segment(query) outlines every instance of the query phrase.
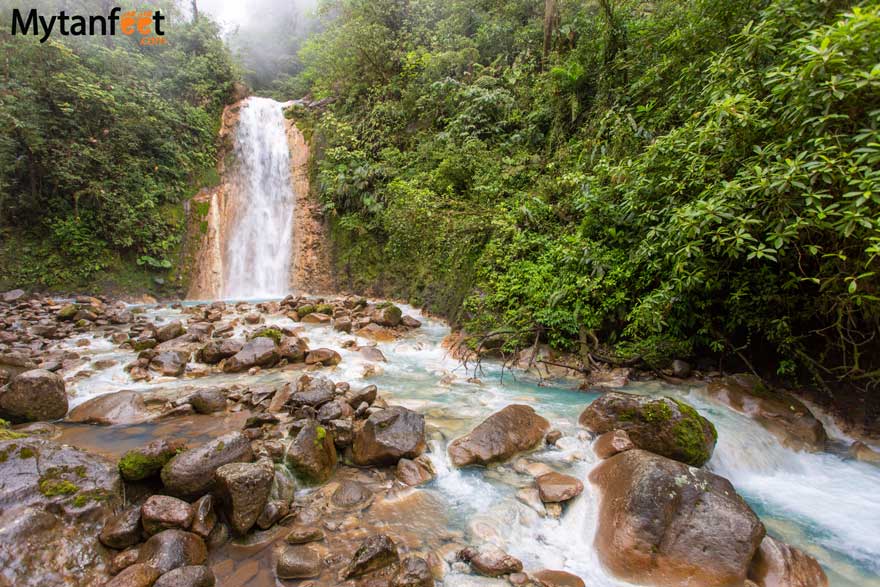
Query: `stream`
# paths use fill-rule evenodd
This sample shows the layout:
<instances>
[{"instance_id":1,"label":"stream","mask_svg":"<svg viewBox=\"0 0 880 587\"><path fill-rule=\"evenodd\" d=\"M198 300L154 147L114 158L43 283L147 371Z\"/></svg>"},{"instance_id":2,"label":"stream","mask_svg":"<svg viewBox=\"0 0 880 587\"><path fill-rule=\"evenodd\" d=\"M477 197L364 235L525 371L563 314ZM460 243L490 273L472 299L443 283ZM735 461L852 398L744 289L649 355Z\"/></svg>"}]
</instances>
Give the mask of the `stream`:
<instances>
[{"instance_id":1,"label":"stream","mask_svg":"<svg viewBox=\"0 0 880 587\"><path fill-rule=\"evenodd\" d=\"M571 382L542 383L485 360L477 373L465 368L440 345L450 328L442 322L422 315L417 309L403 306L404 312L422 320L423 326L397 341L377 343L388 360L365 381L366 358L341 346L345 339L368 345L368 340L334 331L329 325L296 324L282 315L266 315L266 324L303 329L310 346L336 349L344 358L336 368L322 371L333 380L351 382L353 388L373 382L387 402L424 413L430 453L438 477L427 485L378 498L358 522L365 528L382 528L390 534L405 535L428 550L439 550L458 541L493 542L523 561L526 570L545 568L565 570L581 577L588 587L616 587L625 585L603 572L592 544L596 525L597 497L586 478L596 462L587 433L577 425L578 415L598 394L575 391ZM630 393L667 395L688 401L718 428L718 443L708 469L729 479L762 519L769 533L808 552L822 564L833 587L880 587L880 468L845 458L845 448L851 440L829 427L830 451L816 454L788 450L760 425L707 397L701 385L675 386L658 382L633 382L624 389ZM585 481L586 491L566 507L561 519L543 518L516 498L517 490L532 483L532 478L518 471L524 463L516 458L499 466L458 470L450 466L446 453L447 442L469 431L490 414L514 402L531 405L565 435L556 447L545 447L525 456L529 462L541 462ZM136 356L103 338L82 335L90 340L88 346L77 346L77 337L62 342L90 360L77 372L66 374L72 407L98 395L124 389L145 390L163 387L224 385L275 386L298 379L300 372L270 368L255 375L212 374L204 377L158 378L148 382L132 382L122 367ZM63 424L62 441L116 457L128 449L158 437L183 437L192 445L240 426L246 414L229 414L191 417L135 426L99 427ZM271 548L232 543L212 553L209 561L222 587L275 585ZM452 566L441 583L447 587L507 584L502 580L477 577ZM180 308L144 307L147 316L157 324L187 317ZM95 373L86 371L91 361L113 359L117 365ZM240 336L247 327L238 325L235 334Z\"/></svg>"}]
</instances>

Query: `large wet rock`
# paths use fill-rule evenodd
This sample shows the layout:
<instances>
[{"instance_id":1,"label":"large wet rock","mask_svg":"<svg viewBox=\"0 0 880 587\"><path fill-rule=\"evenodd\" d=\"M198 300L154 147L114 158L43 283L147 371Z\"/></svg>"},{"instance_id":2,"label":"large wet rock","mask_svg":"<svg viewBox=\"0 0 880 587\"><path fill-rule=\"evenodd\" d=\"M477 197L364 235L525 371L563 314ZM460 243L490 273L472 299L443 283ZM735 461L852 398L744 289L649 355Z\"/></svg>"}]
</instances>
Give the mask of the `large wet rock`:
<instances>
[{"instance_id":1,"label":"large wet rock","mask_svg":"<svg viewBox=\"0 0 880 587\"><path fill-rule=\"evenodd\" d=\"M780 390L771 390L756 376L749 374L737 374L709 383L706 393L735 410L752 418L780 439L783 444L798 449L818 450L822 448L827 437L825 429L804 404L790 394Z\"/></svg>"},{"instance_id":2,"label":"large wet rock","mask_svg":"<svg viewBox=\"0 0 880 587\"><path fill-rule=\"evenodd\" d=\"M121 480L113 463L101 457L53 441L24 438L0 442L0 583L20 587L43 587L47 585L78 585L101 584L105 579L111 554L98 543L97 537L104 523L121 504Z\"/></svg>"},{"instance_id":3,"label":"large wet rock","mask_svg":"<svg viewBox=\"0 0 880 587\"><path fill-rule=\"evenodd\" d=\"M394 327L400 324L403 316L400 308L390 303L385 303L372 311L370 317L373 322L381 326L390 327Z\"/></svg>"},{"instance_id":4,"label":"large wet rock","mask_svg":"<svg viewBox=\"0 0 880 587\"><path fill-rule=\"evenodd\" d=\"M556 472L548 472L536 478L536 483L542 503L559 503L567 501L581 494L584 488L583 483L578 479L574 477Z\"/></svg>"},{"instance_id":5,"label":"large wet rock","mask_svg":"<svg viewBox=\"0 0 880 587\"><path fill-rule=\"evenodd\" d=\"M496 577L522 571L523 566L521 561L492 545L488 545L478 550L470 548L462 550L459 554L459 558L469 563L474 571L481 575L491 577Z\"/></svg>"},{"instance_id":6,"label":"large wet rock","mask_svg":"<svg viewBox=\"0 0 880 587\"><path fill-rule=\"evenodd\" d=\"M261 336L246 342L240 351L226 360L223 368L225 372L238 372L245 371L255 366L265 367L275 364L279 359L279 354L274 341L270 338Z\"/></svg>"},{"instance_id":7,"label":"large wet rock","mask_svg":"<svg viewBox=\"0 0 880 587\"><path fill-rule=\"evenodd\" d=\"M163 466L177 454L185 448L184 441L179 439L168 440L164 439L157 439L142 447L127 451L120 459L118 466L121 475L128 481L139 481L159 474Z\"/></svg>"},{"instance_id":8,"label":"large wet rock","mask_svg":"<svg viewBox=\"0 0 880 587\"><path fill-rule=\"evenodd\" d=\"M288 446L285 455L285 464L292 470L307 481L317 483L323 482L330 478L337 464L337 454L332 435L327 429L313 420L309 420L303 426Z\"/></svg>"},{"instance_id":9,"label":"large wet rock","mask_svg":"<svg viewBox=\"0 0 880 587\"><path fill-rule=\"evenodd\" d=\"M295 336L287 336L282 338L278 348L280 356L292 363L303 361L308 350L308 346L304 340Z\"/></svg>"},{"instance_id":10,"label":"large wet rock","mask_svg":"<svg viewBox=\"0 0 880 587\"><path fill-rule=\"evenodd\" d=\"M624 430L637 447L695 466L701 466L711 458L717 438L715 427L710 421L698 414L694 408L684 402L665 397L656 398L619 392L607 392L592 403L580 414L579 423L599 435L618 430Z\"/></svg>"},{"instance_id":11,"label":"large wet rock","mask_svg":"<svg viewBox=\"0 0 880 587\"><path fill-rule=\"evenodd\" d=\"M142 530L140 522L141 514L141 508L136 505L132 505L111 516L104 525L99 536L100 542L109 548L118 549L123 549L136 544L140 542Z\"/></svg>"},{"instance_id":12,"label":"large wet rock","mask_svg":"<svg viewBox=\"0 0 880 587\"><path fill-rule=\"evenodd\" d=\"M183 325L179 320L175 320L157 328L155 332L155 337L159 343L164 343L183 335L185 332Z\"/></svg>"},{"instance_id":13,"label":"large wet rock","mask_svg":"<svg viewBox=\"0 0 880 587\"><path fill-rule=\"evenodd\" d=\"M352 450L354 462L359 465L394 465L402 458L415 459L425 450L425 421L422 415L402 407L394 406L372 414L355 433Z\"/></svg>"},{"instance_id":14,"label":"large wet rock","mask_svg":"<svg viewBox=\"0 0 880 587\"><path fill-rule=\"evenodd\" d=\"M232 463L219 467L215 473L218 495L226 508L227 518L233 530L239 534L245 534L253 527L267 503L275 474L274 467L270 461L263 460L256 463Z\"/></svg>"},{"instance_id":15,"label":"large wet rock","mask_svg":"<svg viewBox=\"0 0 880 587\"><path fill-rule=\"evenodd\" d=\"M192 506L187 502L167 495L153 495L146 500L141 509L141 522L145 531L152 535L168 529L187 529L192 521L193 513Z\"/></svg>"},{"instance_id":16,"label":"large wet rock","mask_svg":"<svg viewBox=\"0 0 880 587\"><path fill-rule=\"evenodd\" d=\"M362 576L366 574L386 567L399 561L399 556L396 544L386 535L374 535L367 538L360 546L354 554L351 560L342 573L343 580Z\"/></svg>"},{"instance_id":17,"label":"large wet rock","mask_svg":"<svg viewBox=\"0 0 880 587\"><path fill-rule=\"evenodd\" d=\"M0 390L0 416L14 422L29 422L53 420L62 418L67 414L68 402L64 381L59 374L41 369L34 369L20 374L13 378L5 391Z\"/></svg>"},{"instance_id":18,"label":"large wet rock","mask_svg":"<svg viewBox=\"0 0 880 587\"><path fill-rule=\"evenodd\" d=\"M138 562L155 568L162 574L181 567L203 564L207 558L207 548L202 538L192 533L174 529L169 529L156 534L150 538L141 546L139 551Z\"/></svg>"},{"instance_id":19,"label":"large wet rock","mask_svg":"<svg viewBox=\"0 0 880 587\"><path fill-rule=\"evenodd\" d=\"M150 420L154 417L147 409L142 396L139 392L129 391L118 391L93 398L76 407L68 413L67 421L81 423L104 425L135 424Z\"/></svg>"},{"instance_id":20,"label":"large wet rock","mask_svg":"<svg viewBox=\"0 0 880 587\"><path fill-rule=\"evenodd\" d=\"M448 453L454 465L458 467L470 465L482 465L505 460L520 452L534 448L543 438L549 428L549 422L534 411L531 407L523 405L510 405L490 416L467 435L453 441L448 448Z\"/></svg>"},{"instance_id":21,"label":"large wet rock","mask_svg":"<svg viewBox=\"0 0 880 587\"><path fill-rule=\"evenodd\" d=\"M634 449L617 455L601 462L592 472L590 478L600 492L599 521L595 543L600 560L609 571L625 581L662 587L678 587L682 585L699 585L703 587L727 587L743 584L750 564L765 533L763 524L725 478L643 450Z\"/></svg>"},{"instance_id":22,"label":"large wet rock","mask_svg":"<svg viewBox=\"0 0 880 587\"><path fill-rule=\"evenodd\" d=\"M336 392L334 383L330 380L324 377L318 376L314 377L306 375L299 379L296 386L296 390L289 398L288 403L294 407L302 407L306 406L317 408L333 400Z\"/></svg>"},{"instance_id":23,"label":"large wet rock","mask_svg":"<svg viewBox=\"0 0 880 587\"><path fill-rule=\"evenodd\" d=\"M201 348L198 354L199 361L209 364L214 364L218 363L222 360L232 357L241 351L244 345L244 341L237 339L216 339L210 341Z\"/></svg>"},{"instance_id":24,"label":"large wet rock","mask_svg":"<svg viewBox=\"0 0 880 587\"><path fill-rule=\"evenodd\" d=\"M828 587L828 579L818 562L812 557L799 550L769 536L765 536L747 574L759 587Z\"/></svg>"},{"instance_id":25,"label":"large wet rock","mask_svg":"<svg viewBox=\"0 0 880 587\"><path fill-rule=\"evenodd\" d=\"M160 572L156 569L148 565L140 563L135 563L126 568L104 585L104 587L151 587L160 576Z\"/></svg>"},{"instance_id":26,"label":"large wet rock","mask_svg":"<svg viewBox=\"0 0 880 587\"><path fill-rule=\"evenodd\" d=\"M214 472L221 466L236 462L249 462L254 459L249 440L241 432L234 432L219 437L200 446L180 453L164 466L161 472L161 478L167 490L176 495L193 497L202 495L214 488Z\"/></svg>"},{"instance_id":27,"label":"large wet rock","mask_svg":"<svg viewBox=\"0 0 880 587\"><path fill-rule=\"evenodd\" d=\"M414 555L410 555L403 559L397 572L391 583L391 587L433 587L435 583L430 567L424 559Z\"/></svg>"},{"instance_id":28,"label":"large wet rock","mask_svg":"<svg viewBox=\"0 0 880 587\"><path fill-rule=\"evenodd\" d=\"M150 369L158 372L163 375L176 377L181 375L185 372L186 366L189 360L190 353L180 350L170 350L159 353L150 360Z\"/></svg>"},{"instance_id":29,"label":"large wet rock","mask_svg":"<svg viewBox=\"0 0 880 587\"><path fill-rule=\"evenodd\" d=\"M212 571L209 567L202 565L196 566L184 566L173 570L161 576L153 585L153 587L213 587L215 584L215 577Z\"/></svg>"},{"instance_id":30,"label":"large wet rock","mask_svg":"<svg viewBox=\"0 0 880 587\"><path fill-rule=\"evenodd\" d=\"M369 489L363 484L357 481L351 480L343 480L331 496L331 504L336 507L349 510L360 509L364 509L372 503L373 495Z\"/></svg>"}]
</instances>

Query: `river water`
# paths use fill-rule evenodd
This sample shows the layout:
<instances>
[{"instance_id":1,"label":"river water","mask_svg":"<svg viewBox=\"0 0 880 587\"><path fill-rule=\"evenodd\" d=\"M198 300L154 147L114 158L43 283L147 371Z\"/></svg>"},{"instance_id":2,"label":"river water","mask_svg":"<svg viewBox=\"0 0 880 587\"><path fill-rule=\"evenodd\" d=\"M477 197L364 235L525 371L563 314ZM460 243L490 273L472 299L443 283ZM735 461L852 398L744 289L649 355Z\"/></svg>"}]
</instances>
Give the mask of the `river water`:
<instances>
[{"instance_id":1,"label":"river water","mask_svg":"<svg viewBox=\"0 0 880 587\"><path fill-rule=\"evenodd\" d=\"M449 356L440 343L450 330L443 322L422 316L418 311L404 306L404 311L423 320L423 326L401 340L377 344L389 361L379 364L380 372L364 380L365 359L358 353L341 348L343 340L355 338L365 346L369 341L334 331L328 326L295 324L284 316L267 315L266 325L304 327L310 347L332 347L344 357L341 365L325 373L335 381L348 381L355 387L374 382L388 402L417 410L426 416L430 455L438 472L437 479L414 493L432 504L429 513L407 505L407 515L401 515L392 502L377 502L369 510L378 523L405 530L428 543L445 531L458 535L467 543L494 542L524 562L526 570L563 569L582 577L589 587L618 587L624 585L604 573L592 547L597 503L586 477L597 462L585 433L577 427L578 415L598 395L576 391L567 383L546 384L506 371L502 382L500 365L484 362L482 372L474 374ZM823 564L833 587L880 587L880 469L833 453L809 454L787 449L755 422L708 398L701 385L677 386L653 382L629 384L627 392L671 395L690 402L716 425L719 433L718 445L708 467L729 479L762 518L770 533L809 552ZM512 462L486 469L455 470L448 465L446 443L469 430L492 413L511 403L528 403L566 435L560 447L544 448L528 455L528 460L542 462L585 481L586 491L567 507L561 519L542 518L515 498L516 490L531 485L531 478L516 471ZM125 388L144 389L182 385L276 385L299 378L299 371L266 370L254 376L218 374L200 378L160 379L147 383L132 383L122 368L135 354L122 351L104 339L95 338L88 347L75 349L93 359L118 359L119 365L92 375L69 376L74 405L96 395ZM224 582L221 573L219 585L273 586L269 556L255 566L252 580ZM451 569L442 584L449 587L504 584ZM123 430L101 429L97 442L108 446L131 441ZM146 311L158 323L186 317L179 310L153 308ZM201 421L195 427L194 440L211 425Z\"/></svg>"}]
</instances>

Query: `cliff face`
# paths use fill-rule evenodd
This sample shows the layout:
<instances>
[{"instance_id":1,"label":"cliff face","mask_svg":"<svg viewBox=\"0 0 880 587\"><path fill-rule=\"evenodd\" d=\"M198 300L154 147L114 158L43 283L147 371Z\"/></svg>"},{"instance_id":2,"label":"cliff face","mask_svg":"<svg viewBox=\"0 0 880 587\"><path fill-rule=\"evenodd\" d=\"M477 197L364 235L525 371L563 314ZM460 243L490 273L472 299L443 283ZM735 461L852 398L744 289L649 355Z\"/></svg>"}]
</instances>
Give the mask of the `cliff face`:
<instances>
[{"instance_id":1,"label":"cliff face","mask_svg":"<svg viewBox=\"0 0 880 587\"><path fill-rule=\"evenodd\" d=\"M303 134L293 120L287 119L287 135L291 158L291 174L296 201L294 209L294 241L290 280L291 290L311 293L333 293L336 289L331 269L329 231L317 197L311 192L309 180L310 148Z\"/></svg>"},{"instance_id":2,"label":"cliff face","mask_svg":"<svg viewBox=\"0 0 880 587\"><path fill-rule=\"evenodd\" d=\"M204 189L190 200L187 211L187 233L185 252L190 278L187 299L199 300L220 299L224 288L224 259L230 227L236 222L237 211L247 202L238 202L237 196L240 180L237 176L234 155L235 135L243 100L229 106L224 110L219 136L220 146L218 170L221 180L217 186ZM320 204L311 192L309 179L310 150L306 139L292 119L284 121L290 153L291 177L295 198L293 232L293 247L289 282L291 291L322 294L335 292L327 227Z\"/></svg>"}]
</instances>

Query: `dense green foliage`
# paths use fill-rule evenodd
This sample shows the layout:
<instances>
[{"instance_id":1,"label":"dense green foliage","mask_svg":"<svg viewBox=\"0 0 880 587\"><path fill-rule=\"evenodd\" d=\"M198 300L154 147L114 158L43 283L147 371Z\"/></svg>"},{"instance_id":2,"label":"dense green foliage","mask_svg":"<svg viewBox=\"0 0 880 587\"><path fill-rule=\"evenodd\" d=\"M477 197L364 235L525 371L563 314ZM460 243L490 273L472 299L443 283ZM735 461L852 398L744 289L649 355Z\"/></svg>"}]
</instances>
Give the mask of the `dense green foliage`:
<instances>
[{"instance_id":1,"label":"dense green foliage","mask_svg":"<svg viewBox=\"0 0 880 587\"><path fill-rule=\"evenodd\" d=\"M599 0L592 2L521 0L330 0L323 8L333 20L303 48L304 80L316 96L336 99L326 113L297 113L319 150L315 181L332 220L342 268L351 285L361 289L379 282L387 292L430 304L478 331L510 332L508 346L530 344L537 336L563 349L598 340L622 357L640 357L654 367L670 357L716 352L739 356L748 366L788 374L809 372L823 380L875 381L878 367L878 258L880 239L880 4L837 0Z\"/></svg>"},{"instance_id":2,"label":"dense green foliage","mask_svg":"<svg viewBox=\"0 0 880 587\"><path fill-rule=\"evenodd\" d=\"M197 23L184 22L171 2L153 3L167 15L166 46L140 46L134 37L55 37L41 45L35 37L11 36L6 24L12 21L7 8L2 11L4 26L0 34L3 68L0 83L0 279L19 284L70 287L93 280L101 270L130 266L165 270L173 267L183 232L182 198L215 176L215 141L220 110L230 95L237 72L213 22L202 17ZM75 14L105 14L103 1L77 2ZM57 2L41 2L45 15L57 9Z\"/></svg>"}]
</instances>

